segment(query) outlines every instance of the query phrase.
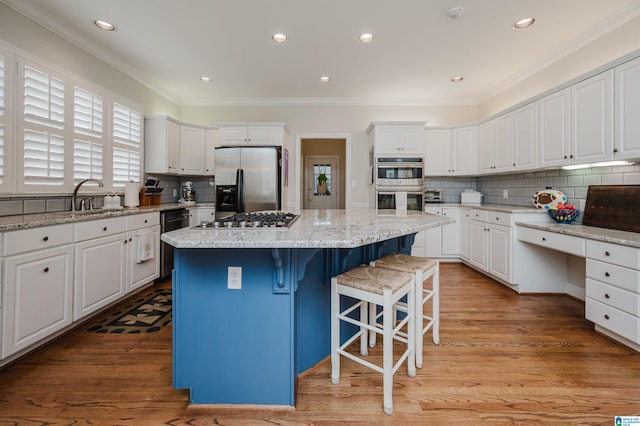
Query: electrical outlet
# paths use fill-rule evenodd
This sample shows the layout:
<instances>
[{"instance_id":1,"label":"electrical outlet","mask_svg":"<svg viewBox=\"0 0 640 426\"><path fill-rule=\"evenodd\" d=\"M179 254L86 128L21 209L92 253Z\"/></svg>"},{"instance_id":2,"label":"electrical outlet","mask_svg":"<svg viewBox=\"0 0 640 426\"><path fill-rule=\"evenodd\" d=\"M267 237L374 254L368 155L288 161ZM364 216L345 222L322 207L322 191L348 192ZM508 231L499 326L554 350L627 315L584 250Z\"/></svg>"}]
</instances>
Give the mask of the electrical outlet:
<instances>
[{"instance_id":1,"label":"electrical outlet","mask_svg":"<svg viewBox=\"0 0 640 426\"><path fill-rule=\"evenodd\" d=\"M503 189L503 198L508 198L508 189Z\"/></svg>"},{"instance_id":2,"label":"electrical outlet","mask_svg":"<svg viewBox=\"0 0 640 426\"><path fill-rule=\"evenodd\" d=\"M228 269L228 289L241 289L242 285L242 267L233 267L229 266Z\"/></svg>"},{"instance_id":3,"label":"electrical outlet","mask_svg":"<svg viewBox=\"0 0 640 426\"><path fill-rule=\"evenodd\" d=\"M177 189L173 189L173 197L176 197L177 195Z\"/></svg>"}]
</instances>

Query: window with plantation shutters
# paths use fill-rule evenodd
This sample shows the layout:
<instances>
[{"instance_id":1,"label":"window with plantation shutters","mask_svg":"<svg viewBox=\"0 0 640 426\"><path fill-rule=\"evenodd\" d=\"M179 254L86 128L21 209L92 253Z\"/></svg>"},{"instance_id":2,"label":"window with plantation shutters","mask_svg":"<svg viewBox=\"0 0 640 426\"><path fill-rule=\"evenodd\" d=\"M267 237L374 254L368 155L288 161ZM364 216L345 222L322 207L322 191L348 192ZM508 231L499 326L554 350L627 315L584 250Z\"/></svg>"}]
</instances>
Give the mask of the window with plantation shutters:
<instances>
[{"instance_id":1,"label":"window with plantation shutters","mask_svg":"<svg viewBox=\"0 0 640 426\"><path fill-rule=\"evenodd\" d=\"M82 180L91 178L102 180L105 142L104 121L104 97L100 95L79 87L74 87L74 110L73 114L74 120L73 155L73 186Z\"/></svg>"},{"instance_id":2,"label":"window with plantation shutters","mask_svg":"<svg viewBox=\"0 0 640 426\"><path fill-rule=\"evenodd\" d=\"M19 188L29 192L36 190L63 190L65 181L65 93L66 83L63 77L43 67L37 67L26 61L20 67L21 95L20 93L21 130L19 134L22 144L22 158L17 159L22 172L22 178L19 182Z\"/></svg>"},{"instance_id":3,"label":"window with plantation shutters","mask_svg":"<svg viewBox=\"0 0 640 426\"><path fill-rule=\"evenodd\" d=\"M125 183L131 181L140 182L141 175L142 142L142 115L139 110L122 104L118 102L113 102L112 107L112 178L114 187L123 187Z\"/></svg>"}]
</instances>

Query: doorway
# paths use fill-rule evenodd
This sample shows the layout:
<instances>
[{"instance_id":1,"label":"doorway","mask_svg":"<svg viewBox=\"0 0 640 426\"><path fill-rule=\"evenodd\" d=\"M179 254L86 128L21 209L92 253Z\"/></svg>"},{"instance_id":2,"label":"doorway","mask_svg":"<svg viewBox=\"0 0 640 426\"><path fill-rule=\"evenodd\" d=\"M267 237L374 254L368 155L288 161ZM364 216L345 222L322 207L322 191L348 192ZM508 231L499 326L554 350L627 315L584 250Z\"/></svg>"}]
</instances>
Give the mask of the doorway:
<instances>
[{"instance_id":1,"label":"doorway","mask_svg":"<svg viewBox=\"0 0 640 426\"><path fill-rule=\"evenodd\" d=\"M346 183L349 176L347 152L348 138L344 137L335 137L331 136L324 137L300 137L300 162L301 168L299 176L299 206L304 209L344 209L348 198Z\"/></svg>"}]
</instances>

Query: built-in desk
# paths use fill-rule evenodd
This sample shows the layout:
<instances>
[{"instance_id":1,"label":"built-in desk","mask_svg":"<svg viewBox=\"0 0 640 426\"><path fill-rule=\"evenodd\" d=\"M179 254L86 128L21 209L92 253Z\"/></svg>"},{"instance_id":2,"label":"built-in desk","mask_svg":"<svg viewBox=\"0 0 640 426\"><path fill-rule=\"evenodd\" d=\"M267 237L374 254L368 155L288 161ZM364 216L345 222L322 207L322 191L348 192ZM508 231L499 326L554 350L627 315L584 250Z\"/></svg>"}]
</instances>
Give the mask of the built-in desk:
<instances>
[{"instance_id":1,"label":"built-in desk","mask_svg":"<svg viewBox=\"0 0 640 426\"><path fill-rule=\"evenodd\" d=\"M588 320L594 322L596 330L640 352L640 234L636 233L579 225L569 225L516 222L519 241L585 259L583 268L584 298L574 291L566 291L585 300L585 315ZM562 277L567 281L567 287L571 287L566 264L564 269L545 264L541 266L547 276ZM577 280L574 267L573 281Z\"/></svg>"}]
</instances>

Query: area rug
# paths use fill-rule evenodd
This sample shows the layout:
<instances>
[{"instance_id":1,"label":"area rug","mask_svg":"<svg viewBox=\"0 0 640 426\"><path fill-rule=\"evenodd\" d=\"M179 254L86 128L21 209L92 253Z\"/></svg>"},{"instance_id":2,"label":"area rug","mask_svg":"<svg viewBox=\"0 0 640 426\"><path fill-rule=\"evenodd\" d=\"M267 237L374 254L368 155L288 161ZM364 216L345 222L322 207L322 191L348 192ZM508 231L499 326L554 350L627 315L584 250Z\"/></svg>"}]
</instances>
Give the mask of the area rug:
<instances>
[{"instance_id":1,"label":"area rug","mask_svg":"<svg viewBox=\"0 0 640 426\"><path fill-rule=\"evenodd\" d=\"M165 326L171 323L172 299L171 290L166 288L161 288L141 293L138 297L134 297L130 302L123 306L117 308L95 323L86 329L87 332L98 333L137 334L153 333L158 331Z\"/></svg>"}]
</instances>

